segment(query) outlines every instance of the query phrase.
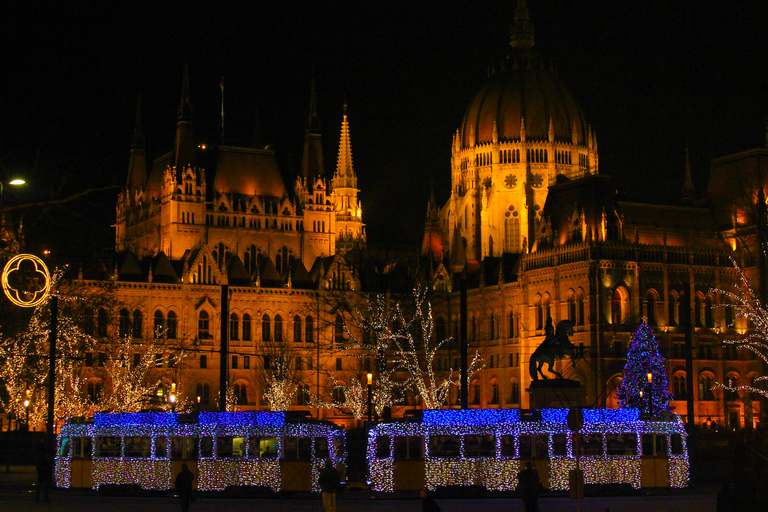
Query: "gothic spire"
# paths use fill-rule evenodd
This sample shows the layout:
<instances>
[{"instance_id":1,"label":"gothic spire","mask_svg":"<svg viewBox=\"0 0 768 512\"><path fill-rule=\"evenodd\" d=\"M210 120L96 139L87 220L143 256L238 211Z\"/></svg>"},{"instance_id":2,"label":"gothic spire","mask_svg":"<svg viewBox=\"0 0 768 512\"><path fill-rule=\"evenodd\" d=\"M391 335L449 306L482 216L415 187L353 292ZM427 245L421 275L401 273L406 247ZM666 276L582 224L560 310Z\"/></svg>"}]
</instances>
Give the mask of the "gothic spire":
<instances>
[{"instance_id":1,"label":"gothic spire","mask_svg":"<svg viewBox=\"0 0 768 512\"><path fill-rule=\"evenodd\" d=\"M526 0L518 0L517 6L515 10L514 24L511 28L510 35L510 46L515 49L528 50L534 45L534 28L531 22L526 4Z\"/></svg>"},{"instance_id":2,"label":"gothic spire","mask_svg":"<svg viewBox=\"0 0 768 512\"><path fill-rule=\"evenodd\" d=\"M342 123L338 157L336 173L337 177L349 178L354 176L354 172L352 160L351 146L349 130L349 126L347 118L347 105L345 101L343 108L343 119Z\"/></svg>"},{"instance_id":3,"label":"gothic spire","mask_svg":"<svg viewBox=\"0 0 768 512\"><path fill-rule=\"evenodd\" d=\"M310 108L307 122L305 126L305 138L301 169L301 177L305 180L308 191L313 192L314 183L317 178L325 178L319 118L317 114L316 105L315 80L313 75L311 83L310 100Z\"/></svg>"},{"instance_id":4,"label":"gothic spire","mask_svg":"<svg viewBox=\"0 0 768 512\"><path fill-rule=\"evenodd\" d=\"M136 112L134 131L132 136L127 180L126 187L129 191L133 191L142 189L146 182L147 172L146 163L145 144L141 119L141 96L139 95L137 99Z\"/></svg>"},{"instance_id":5,"label":"gothic spire","mask_svg":"<svg viewBox=\"0 0 768 512\"><path fill-rule=\"evenodd\" d=\"M176 179L180 182L182 170L185 166L194 165L196 161L196 146L194 138L192 118L192 109L189 91L188 65L185 61L184 67L181 100L178 111L176 132L174 144L174 159L173 164L176 169Z\"/></svg>"}]
</instances>

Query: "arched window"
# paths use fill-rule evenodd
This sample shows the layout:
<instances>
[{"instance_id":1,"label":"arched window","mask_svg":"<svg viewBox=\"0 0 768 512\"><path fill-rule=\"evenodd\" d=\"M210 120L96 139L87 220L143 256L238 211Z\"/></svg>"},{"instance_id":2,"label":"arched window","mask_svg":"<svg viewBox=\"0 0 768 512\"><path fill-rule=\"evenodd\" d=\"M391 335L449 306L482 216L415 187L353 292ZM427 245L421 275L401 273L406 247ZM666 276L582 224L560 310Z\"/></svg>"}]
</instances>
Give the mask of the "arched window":
<instances>
[{"instance_id":1,"label":"arched window","mask_svg":"<svg viewBox=\"0 0 768 512\"><path fill-rule=\"evenodd\" d=\"M702 312L704 305L703 297L699 294L696 294L694 301L694 323L695 327L703 327L703 317Z\"/></svg>"},{"instance_id":2,"label":"arched window","mask_svg":"<svg viewBox=\"0 0 768 512\"><path fill-rule=\"evenodd\" d=\"M177 314L173 311L169 311L167 318L166 330L165 334L168 339L177 339Z\"/></svg>"},{"instance_id":3,"label":"arched window","mask_svg":"<svg viewBox=\"0 0 768 512\"><path fill-rule=\"evenodd\" d=\"M520 402L520 386L518 380L512 380L510 386L510 404L518 405Z\"/></svg>"},{"instance_id":4,"label":"arched window","mask_svg":"<svg viewBox=\"0 0 768 512\"><path fill-rule=\"evenodd\" d=\"M545 325L547 321L551 316L551 296L547 293L542 297L543 319Z\"/></svg>"},{"instance_id":5,"label":"arched window","mask_svg":"<svg viewBox=\"0 0 768 512\"><path fill-rule=\"evenodd\" d=\"M491 312L489 316L489 327L488 340L492 340L496 339L495 332L495 318L493 312Z\"/></svg>"},{"instance_id":6,"label":"arched window","mask_svg":"<svg viewBox=\"0 0 768 512\"><path fill-rule=\"evenodd\" d=\"M739 385L740 377L739 373L733 372L729 372L726 379L725 384L730 387L735 387ZM725 388L724 391L725 401L739 401L740 397L738 391Z\"/></svg>"},{"instance_id":7,"label":"arched window","mask_svg":"<svg viewBox=\"0 0 768 512\"><path fill-rule=\"evenodd\" d=\"M651 290L646 295L646 310L647 324L653 326L651 325L656 325L656 315L655 317L656 309L656 296L655 292Z\"/></svg>"},{"instance_id":8,"label":"arched window","mask_svg":"<svg viewBox=\"0 0 768 512\"><path fill-rule=\"evenodd\" d=\"M469 341L473 341L473 342L477 340L477 322L476 317L474 314L471 318L471 323L469 337Z\"/></svg>"},{"instance_id":9,"label":"arched window","mask_svg":"<svg viewBox=\"0 0 768 512\"><path fill-rule=\"evenodd\" d=\"M473 396L471 404L474 405L480 405L481 401L481 387L479 381L476 380L472 382Z\"/></svg>"},{"instance_id":10,"label":"arched window","mask_svg":"<svg viewBox=\"0 0 768 512\"><path fill-rule=\"evenodd\" d=\"M208 312L204 310L201 310L198 315L198 338L201 340L211 339L210 330L210 324Z\"/></svg>"},{"instance_id":11,"label":"arched window","mask_svg":"<svg viewBox=\"0 0 768 512\"><path fill-rule=\"evenodd\" d=\"M231 313L229 321L229 340L239 340L239 316L235 313Z\"/></svg>"},{"instance_id":12,"label":"arched window","mask_svg":"<svg viewBox=\"0 0 768 512\"><path fill-rule=\"evenodd\" d=\"M629 305L629 295L627 291L623 286L620 286L615 289L611 305L612 321L615 324L622 324L628 321Z\"/></svg>"},{"instance_id":13,"label":"arched window","mask_svg":"<svg viewBox=\"0 0 768 512\"><path fill-rule=\"evenodd\" d=\"M715 327L714 322L713 310L714 306L714 297L708 294L705 298L704 309L705 327L710 328L710 329Z\"/></svg>"},{"instance_id":14,"label":"arched window","mask_svg":"<svg viewBox=\"0 0 768 512\"><path fill-rule=\"evenodd\" d=\"M668 308L668 321L670 326L678 326L679 299L677 293L671 291L669 295Z\"/></svg>"},{"instance_id":15,"label":"arched window","mask_svg":"<svg viewBox=\"0 0 768 512\"><path fill-rule=\"evenodd\" d=\"M271 321L270 317L265 313L262 318L262 341L271 341Z\"/></svg>"},{"instance_id":16,"label":"arched window","mask_svg":"<svg viewBox=\"0 0 768 512\"><path fill-rule=\"evenodd\" d=\"M673 379L673 392L675 400L685 400L687 396L687 386L686 375L684 371L679 371L674 374Z\"/></svg>"},{"instance_id":17,"label":"arched window","mask_svg":"<svg viewBox=\"0 0 768 512\"><path fill-rule=\"evenodd\" d=\"M334 387L332 392L333 400L335 404L342 405L346 402L344 388L341 386Z\"/></svg>"},{"instance_id":18,"label":"arched window","mask_svg":"<svg viewBox=\"0 0 768 512\"><path fill-rule=\"evenodd\" d=\"M131 326L130 317L129 313L127 309L120 309L119 332L119 337L125 337L130 335L130 330Z\"/></svg>"},{"instance_id":19,"label":"arched window","mask_svg":"<svg viewBox=\"0 0 768 512\"><path fill-rule=\"evenodd\" d=\"M275 315L274 324L274 340L277 342L283 342L283 323L281 315L277 314L279 315Z\"/></svg>"},{"instance_id":20,"label":"arched window","mask_svg":"<svg viewBox=\"0 0 768 512\"><path fill-rule=\"evenodd\" d=\"M201 405L209 405L210 392L210 388L209 384L205 383L198 383L196 387L196 398L198 398Z\"/></svg>"},{"instance_id":21,"label":"arched window","mask_svg":"<svg viewBox=\"0 0 768 512\"><path fill-rule=\"evenodd\" d=\"M297 343L302 342L302 331L301 318L299 315L295 315L293 319L293 341Z\"/></svg>"},{"instance_id":22,"label":"arched window","mask_svg":"<svg viewBox=\"0 0 768 512\"><path fill-rule=\"evenodd\" d=\"M307 316L305 326L305 339L307 343L313 343L314 339L314 322L312 316Z\"/></svg>"},{"instance_id":23,"label":"arched window","mask_svg":"<svg viewBox=\"0 0 768 512\"><path fill-rule=\"evenodd\" d=\"M237 405L248 405L247 390L247 383L236 383L233 388L235 399Z\"/></svg>"},{"instance_id":24,"label":"arched window","mask_svg":"<svg viewBox=\"0 0 768 512\"><path fill-rule=\"evenodd\" d=\"M585 321L585 296L583 288L579 288L576 293L577 311L577 317L576 321L577 325L584 325Z\"/></svg>"},{"instance_id":25,"label":"arched window","mask_svg":"<svg viewBox=\"0 0 768 512\"><path fill-rule=\"evenodd\" d=\"M153 331L153 336L157 339L163 338L164 334L164 328L165 320L162 312L158 310L154 312Z\"/></svg>"},{"instance_id":26,"label":"arched window","mask_svg":"<svg viewBox=\"0 0 768 512\"><path fill-rule=\"evenodd\" d=\"M510 311L508 314L508 331L507 336L508 338L512 338L516 336L515 328L514 311Z\"/></svg>"},{"instance_id":27,"label":"arched window","mask_svg":"<svg viewBox=\"0 0 768 512\"><path fill-rule=\"evenodd\" d=\"M494 381L491 384L491 388L492 394L490 403L493 404L499 404L500 397L499 396L499 387L498 382Z\"/></svg>"},{"instance_id":28,"label":"arched window","mask_svg":"<svg viewBox=\"0 0 768 512\"><path fill-rule=\"evenodd\" d=\"M93 379L88 381L87 386L87 392L88 398L91 403L96 404L100 403L103 389L103 384L101 379Z\"/></svg>"},{"instance_id":29,"label":"arched window","mask_svg":"<svg viewBox=\"0 0 768 512\"><path fill-rule=\"evenodd\" d=\"M704 401L711 401L715 400L715 399L712 387L713 387L713 375L708 372L702 372L699 377L699 400Z\"/></svg>"},{"instance_id":30,"label":"arched window","mask_svg":"<svg viewBox=\"0 0 768 512\"><path fill-rule=\"evenodd\" d=\"M141 311L137 309L133 313L132 334L134 338L142 338L143 328L143 319Z\"/></svg>"},{"instance_id":31,"label":"arched window","mask_svg":"<svg viewBox=\"0 0 768 512\"><path fill-rule=\"evenodd\" d=\"M544 325L543 308L542 300L541 296L537 296L534 304L536 317L535 322L535 330L542 330Z\"/></svg>"},{"instance_id":32,"label":"arched window","mask_svg":"<svg viewBox=\"0 0 768 512\"><path fill-rule=\"evenodd\" d=\"M566 299L567 303L568 319L575 324L577 324L577 310L576 305L575 294L573 290L568 290Z\"/></svg>"},{"instance_id":33,"label":"arched window","mask_svg":"<svg viewBox=\"0 0 768 512\"><path fill-rule=\"evenodd\" d=\"M344 324L343 319L340 314L337 314L335 319L334 326L334 339L336 343L342 343L344 340Z\"/></svg>"},{"instance_id":34,"label":"arched window","mask_svg":"<svg viewBox=\"0 0 768 512\"><path fill-rule=\"evenodd\" d=\"M252 336L251 332L252 328L251 323L251 316L247 313L243 315L242 322L242 339L245 341L252 341Z\"/></svg>"},{"instance_id":35,"label":"arched window","mask_svg":"<svg viewBox=\"0 0 768 512\"><path fill-rule=\"evenodd\" d=\"M435 335L437 343L444 341L447 337L446 323L445 319L441 317L437 317L435 321Z\"/></svg>"}]
</instances>

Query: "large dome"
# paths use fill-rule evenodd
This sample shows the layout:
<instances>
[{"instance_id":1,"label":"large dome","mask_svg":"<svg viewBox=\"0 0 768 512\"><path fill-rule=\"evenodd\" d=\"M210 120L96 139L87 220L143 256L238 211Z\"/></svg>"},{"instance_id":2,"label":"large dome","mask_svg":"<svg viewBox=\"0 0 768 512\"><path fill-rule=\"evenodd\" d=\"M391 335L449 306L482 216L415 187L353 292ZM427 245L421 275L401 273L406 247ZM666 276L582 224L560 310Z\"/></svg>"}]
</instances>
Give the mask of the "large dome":
<instances>
[{"instance_id":1,"label":"large dome","mask_svg":"<svg viewBox=\"0 0 768 512\"><path fill-rule=\"evenodd\" d=\"M555 141L565 141L582 145L587 142L588 125L581 109L559 78L532 56L524 58L518 56L512 69L505 70L490 79L480 90L469 105L460 128L461 148L467 148L473 145L469 138L474 137L474 144L492 142L495 122L499 141L521 140L521 120L524 119L526 140L548 140L550 120L552 120ZM577 136L573 142L573 133Z\"/></svg>"}]
</instances>

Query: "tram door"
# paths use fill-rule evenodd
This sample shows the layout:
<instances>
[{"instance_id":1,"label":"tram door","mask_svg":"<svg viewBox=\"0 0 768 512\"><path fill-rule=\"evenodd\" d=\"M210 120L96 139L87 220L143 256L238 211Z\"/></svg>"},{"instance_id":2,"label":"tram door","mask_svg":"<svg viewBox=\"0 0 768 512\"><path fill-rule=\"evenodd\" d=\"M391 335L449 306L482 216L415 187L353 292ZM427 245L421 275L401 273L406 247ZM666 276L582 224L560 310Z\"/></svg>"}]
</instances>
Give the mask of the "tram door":
<instances>
[{"instance_id":1,"label":"tram door","mask_svg":"<svg viewBox=\"0 0 768 512\"><path fill-rule=\"evenodd\" d=\"M397 490L419 490L425 487L424 439L422 436L394 436L394 444L393 448L394 462L394 488Z\"/></svg>"},{"instance_id":2,"label":"tram door","mask_svg":"<svg viewBox=\"0 0 768 512\"><path fill-rule=\"evenodd\" d=\"M641 468L642 472L641 487L669 487L670 483L669 478L669 453L667 440L667 436L663 434L642 434L641 438L642 460L642 464Z\"/></svg>"},{"instance_id":3,"label":"tram door","mask_svg":"<svg viewBox=\"0 0 768 512\"><path fill-rule=\"evenodd\" d=\"M550 471L549 448L549 434L521 434L519 437L518 456L520 460L520 466L524 468L526 461L531 461L539 475L541 484L546 488L550 488Z\"/></svg>"},{"instance_id":4,"label":"tram door","mask_svg":"<svg viewBox=\"0 0 768 512\"><path fill-rule=\"evenodd\" d=\"M312 489L312 438L308 437L287 436L283 438L283 457L281 461L281 480L282 478L281 490L290 491L307 491Z\"/></svg>"}]
</instances>

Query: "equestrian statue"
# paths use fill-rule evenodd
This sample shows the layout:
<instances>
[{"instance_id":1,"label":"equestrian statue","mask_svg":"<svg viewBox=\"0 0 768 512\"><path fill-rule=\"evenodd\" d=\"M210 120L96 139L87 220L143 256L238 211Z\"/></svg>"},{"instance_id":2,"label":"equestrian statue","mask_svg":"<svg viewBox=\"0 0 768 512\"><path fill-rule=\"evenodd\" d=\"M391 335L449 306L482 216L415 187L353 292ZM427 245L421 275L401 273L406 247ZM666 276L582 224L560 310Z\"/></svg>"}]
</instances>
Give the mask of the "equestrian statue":
<instances>
[{"instance_id":1,"label":"equestrian statue","mask_svg":"<svg viewBox=\"0 0 768 512\"><path fill-rule=\"evenodd\" d=\"M554 364L557 359L561 359L567 356L573 357L575 347L568 337L573 335L573 322L570 320L563 320L558 323L556 329L553 329L551 317L548 317L545 329L545 339L536 349L532 354L530 358L529 369L531 379L535 381L539 380L539 373L543 379L549 379L542 371L542 365L548 364L548 371L556 375L558 379L563 379L563 375L554 370Z\"/></svg>"}]
</instances>

